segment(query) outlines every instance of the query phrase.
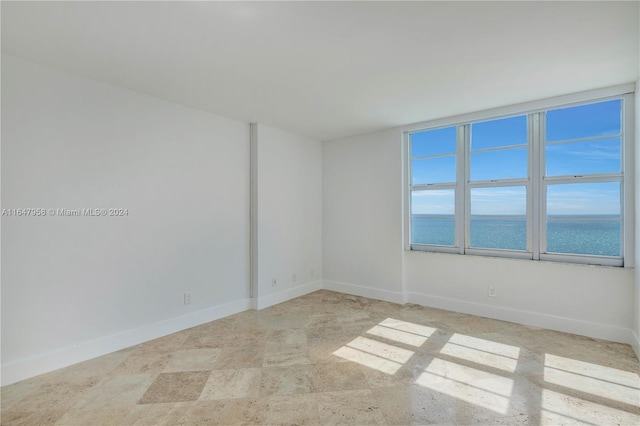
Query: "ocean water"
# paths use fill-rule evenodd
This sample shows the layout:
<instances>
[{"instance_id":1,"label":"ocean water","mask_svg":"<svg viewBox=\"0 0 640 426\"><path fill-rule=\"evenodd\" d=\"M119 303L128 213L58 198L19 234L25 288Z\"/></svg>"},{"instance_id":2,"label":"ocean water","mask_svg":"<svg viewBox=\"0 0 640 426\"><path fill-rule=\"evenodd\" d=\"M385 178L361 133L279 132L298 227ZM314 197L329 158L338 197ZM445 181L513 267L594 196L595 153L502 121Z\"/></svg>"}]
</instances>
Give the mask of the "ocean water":
<instances>
[{"instance_id":1,"label":"ocean water","mask_svg":"<svg viewBox=\"0 0 640 426\"><path fill-rule=\"evenodd\" d=\"M592 216L550 216L547 221L547 252L591 255L620 256L621 223L619 215L596 215ZM473 216L471 220L470 245L475 248L489 248L515 250L526 250L526 219L522 216ZM412 244L454 245L454 216L438 215L412 215Z\"/></svg>"}]
</instances>

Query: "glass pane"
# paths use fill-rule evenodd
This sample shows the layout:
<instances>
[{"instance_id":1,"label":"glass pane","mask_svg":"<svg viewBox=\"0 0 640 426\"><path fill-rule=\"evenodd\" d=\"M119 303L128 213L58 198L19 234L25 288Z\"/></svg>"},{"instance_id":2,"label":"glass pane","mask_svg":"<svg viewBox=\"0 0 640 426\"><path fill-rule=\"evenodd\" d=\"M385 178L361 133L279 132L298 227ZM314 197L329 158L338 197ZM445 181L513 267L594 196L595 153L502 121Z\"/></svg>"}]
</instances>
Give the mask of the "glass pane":
<instances>
[{"instance_id":1,"label":"glass pane","mask_svg":"<svg viewBox=\"0 0 640 426\"><path fill-rule=\"evenodd\" d=\"M528 148L513 148L494 151L487 151L472 153L470 168L472 181L485 180L495 180L509 178L524 178L528 176Z\"/></svg>"},{"instance_id":2,"label":"glass pane","mask_svg":"<svg viewBox=\"0 0 640 426\"><path fill-rule=\"evenodd\" d=\"M546 141L554 141L608 135L620 134L621 128L621 112L622 100L613 100L598 103L554 110L548 111L546 115Z\"/></svg>"},{"instance_id":3,"label":"glass pane","mask_svg":"<svg viewBox=\"0 0 640 426\"><path fill-rule=\"evenodd\" d=\"M545 148L547 176L576 175L599 173L620 172L621 168L621 147L620 138L611 138L592 141L580 142L573 142L548 145Z\"/></svg>"},{"instance_id":4,"label":"glass pane","mask_svg":"<svg viewBox=\"0 0 640 426\"><path fill-rule=\"evenodd\" d=\"M412 201L411 242L414 244L423 244L455 246L455 190L451 189L445 190L436 190L412 191Z\"/></svg>"},{"instance_id":5,"label":"glass pane","mask_svg":"<svg viewBox=\"0 0 640 426\"><path fill-rule=\"evenodd\" d=\"M591 255L620 256L621 231L620 198L620 182L607 183L561 184L547 186L547 252Z\"/></svg>"},{"instance_id":6,"label":"glass pane","mask_svg":"<svg viewBox=\"0 0 640 426\"><path fill-rule=\"evenodd\" d=\"M518 116L478 123L471 124L471 149L476 150L480 149L514 145L527 144L527 116Z\"/></svg>"},{"instance_id":7,"label":"glass pane","mask_svg":"<svg viewBox=\"0 0 640 426\"><path fill-rule=\"evenodd\" d=\"M411 144L411 153L412 157L452 153L456 153L456 127L447 127L449 128L438 129L412 133L410 136Z\"/></svg>"},{"instance_id":8,"label":"glass pane","mask_svg":"<svg viewBox=\"0 0 640 426\"><path fill-rule=\"evenodd\" d=\"M412 160L412 184L441 183L456 182L456 159L455 155L449 156Z\"/></svg>"},{"instance_id":9,"label":"glass pane","mask_svg":"<svg viewBox=\"0 0 640 426\"><path fill-rule=\"evenodd\" d=\"M519 250L523 251L527 249L526 242L526 186L509 187L471 188L471 207L470 246L474 248L491 248L496 249Z\"/></svg>"}]
</instances>

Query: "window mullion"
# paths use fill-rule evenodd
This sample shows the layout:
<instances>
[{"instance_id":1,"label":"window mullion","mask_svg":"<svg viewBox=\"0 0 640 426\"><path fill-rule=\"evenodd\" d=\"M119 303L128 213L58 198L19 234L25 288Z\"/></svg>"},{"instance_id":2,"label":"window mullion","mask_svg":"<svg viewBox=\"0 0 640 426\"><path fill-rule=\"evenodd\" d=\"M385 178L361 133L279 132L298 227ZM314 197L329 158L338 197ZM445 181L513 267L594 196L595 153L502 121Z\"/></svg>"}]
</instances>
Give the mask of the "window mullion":
<instances>
[{"instance_id":1,"label":"window mullion","mask_svg":"<svg viewBox=\"0 0 640 426\"><path fill-rule=\"evenodd\" d=\"M459 198L460 208L459 213L456 218L457 223L460 228L459 236L460 238L460 253L464 254L469 245L470 237L470 191L469 187L470 173L470 124L458 126L458 149L460 160L460 164L458 180L460 186L459 191Z\"/></svg>"},{"instance_id":2,"label":"window mullion","mask_svg":"<svg viewBox=\"0 0 640 426\"><path fill-rule=\"evenodd\" d=\"M405 133L403 140L403 147L405 151L404 159L405 175L406 182L404 186L405 196L404 211L405 219L404 240L405 250L411 250L411 239L413 223L412 222L412 186L413 182L412 175L412 160L411 162L412 154L412 147L411 138L409 133Z\"/></svg>"},{"instance_id":3,"label":"window mullion","mask_svg":"<svg viewBox=\"0 0 640 426\"><path fill-rule=\"evenodd\" d=\"M539 220L540 178L540 172L539 165L540 161L539 140L539 114L535 113L528 116L529 156L530 154L529 169L531 180L528 192L527 228L528 232L528 247L531 252L534 260L539 260L540 234Z\"/></svg>"},{"instance_id":4,"label":"window mullion","mask_svg":"<svg viewBox=\"0 0 640 426\"><path fill-rule=\"evenodd\" d=\"M500 187L509 186L528 186L530 178L526 177L528 178L503 179L476 181L469 182L468 184L470 188Z\"/></svg>"},{"instance_id":5,"label":"window mullion","mask_svg":"<svg viewBox=\"0 0 640 426\"><path fill-rule=\"evenodd\" d=\"M466 234L467 225L466 216L466 197L467 187L466 183L467 179L467 141L467 125L462 125L456 127L456 150L457 154L456 177L456 245L458 246L460 254L464 254L467 239Z\"/></svg>"},{"instance_id":6,"label":"window mullion","mask_svg":"<svg viewBox=\"0 0 640 426\"><path fill-rule=\"evenodd\" d=\"M436 154L419 156L411 157L412 160L419 160L436 158L449 157L450 157L456 154L454 153L448 152L450 153Z\"/></svg>"},{"instance_id":7,"label":"window mullion","mask_svg":"<svg viewBox=\"0 0 640 426\"><path fill-rule=\"evenodd\" d=\"M540 259L542 254L547 252L547 225L546 221L547 213L547 183L545 182L546 166L545 146L546 136L546 116L545 112L538 112L538 123L537 127L538 133L537 141L538 173L538 192L536 201L538 204L538 217L537 224L539 228L538 237L538 259Z\"/></svg>"},{"instance_id":8,"label":"window mullion","mask_svg":"<svg viewBox=\"0 0 640 426\"><path fill-rule=\"evenodd\" d=\"M457 185L457 183L441 183L437 184L418 184L410 185L410 190L413 191L427 190L448 189L456 189Z\"/></svg>"},{"instance_id":9,"label":"window mullion","mask_svg":"<svg viewBox=\"0 0 640 426\"><path fill-rule=\"evenodd\" d=\"M479 153L490 152L507 150L512 149L525 148L529 145L525 144L520 144L516 145L510 145L494 147L487 148L475 149L474 148L473 153Z\"/></svg>"},{"instance_id":10,"label":"window mullion","mask_svg":"<svg viewBox=\"0 0 640 426\"><path fill-rule=\"evenodd\" d=\"M545 142L545 144L549 146L554 145L558 145L577 142L586 142L602 140L609 139L621 138L623 133L618 133L616 134L608 134L597 136L593 136L578 138L561 140L557 140Z\"/></svg>"},{"instance_id":11,"label":"window mullion","mask_svg":"<svg viewBox=\"0 0 640 426\"><path fill-rule=\"evenodd\" d=\"M635 222L634 209L638 188L634 188L634 183L635 177L640 171L634 168L634 163L636 155L635 149L639 149L634 142L637 135L635 135L634 120L636 108L640 108L640 105L635 105L634 95L625 95L623 100L624 104L623 110L622 125L623 136L622 141L622 160L621 169L624 174L621 191L622 196L621 199L622 204L621 209L622 230L624 231L621 236L621 254L623 257L625 267L636 267L635 262L635 250L639 250L635 245L636 227L639 225Z\"/></svg>"},{"instance_id":12,"label":"window mullion","mask_svg":"<svg viewBox=\"0 0 640 426\"><path fill-rule=\"evenodd\" d=\"M617 182L621 182L623 179L623 173L610 173L608 174L597 174L589 175L569 176L565 176L543 177L543 181L547 184L560 184L583 183Z\"/></svg>"}]
</instances>

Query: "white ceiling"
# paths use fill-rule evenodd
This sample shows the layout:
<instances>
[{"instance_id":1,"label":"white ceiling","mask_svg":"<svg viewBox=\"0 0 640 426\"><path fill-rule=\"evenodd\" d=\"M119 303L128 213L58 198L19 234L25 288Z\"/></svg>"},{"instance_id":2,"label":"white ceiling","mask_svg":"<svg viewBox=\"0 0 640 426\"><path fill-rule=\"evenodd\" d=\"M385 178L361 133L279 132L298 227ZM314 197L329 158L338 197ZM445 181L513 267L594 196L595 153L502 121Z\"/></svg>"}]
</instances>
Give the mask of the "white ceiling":
<instances>
[{"instance_id":1,"label":"white ceiling","mask_svg":"<svg viewBox=\"0 0 640 426\"><path fill-rule=\"evenodd\" d=\"M631 82L638 78L639 33L638 2L531 2L229 2L72 2L16 3L1 1L3 52L193 107L249 122L261 122L322 140L583 90Z\"/></svg>"}]
</instances>

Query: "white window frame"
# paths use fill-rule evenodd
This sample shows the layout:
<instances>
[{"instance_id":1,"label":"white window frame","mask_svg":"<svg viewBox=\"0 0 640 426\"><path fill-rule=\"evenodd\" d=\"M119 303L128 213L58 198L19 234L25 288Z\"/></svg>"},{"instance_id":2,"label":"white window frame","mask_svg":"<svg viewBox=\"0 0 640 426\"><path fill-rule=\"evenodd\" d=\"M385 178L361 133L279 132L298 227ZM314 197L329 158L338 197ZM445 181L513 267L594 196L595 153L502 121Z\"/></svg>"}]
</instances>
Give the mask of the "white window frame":
<instances>
[{"instance_id":1,"label":"white window frame","mask_svg":"<svg viewBox=\"0 0 640 426\"><path fill-rule=\"evenodd\" d=\"M494 119L484 120L478 120L464 125L465 133L465 137L464 141L465 147L465 184L465 254L531 259L530 219L531 207L530 202L531 198L531 181L530 177L532 168L530 127L528 114L515 114L510 116L497 118L507 118L525 115L527 116L527 140L526 147L528 148L527 163L527 175L522 178L510 178L490 180L484 180L472 181L470 168L471 164L471 155L473 152L471 149L471 125L485 121L491 121ZM479 248L471 247L471 190L475 188L493 188L506 187L508 186L524 186L527 192L526 203L526 222L527 230L525 236L527 245L524 251L501 249ZM502 150L508 147L498 147L480 150L484 152Z\"/></svg>"},{"instance_id":2,"label":"white window frame","mask_svg":"<svg viewBox=\"0 0 640 426\"><path fill-rule=\"evenodd\" d=\"M635 226L633 214L634 198L634 96L635 84L624 85L590 91L437 120L410 125L403 128L404 173L405 251L426 251L516 258L546 261L630 267L634 266L634 244ZM623 103L621 154L621 172L580 176L545 177L545 118L547 110L607 101L620 98ZM546 253L546 188L553 183L621 182L621 257L568 254ZM527 242L526 251L474 248L470 248L470 192L473 187L497 187L501 186L525 186L527 193ZM473 123L517 116L527 114L528 176L524 178L470 182L470 127ZM456 183L412 185L410 133L454 126L457 130L456 171ZM446 246L411 244L411 191L421 189L455 189L455 224L456 230L454 246Z\"/></svg>"}]
</instances>

